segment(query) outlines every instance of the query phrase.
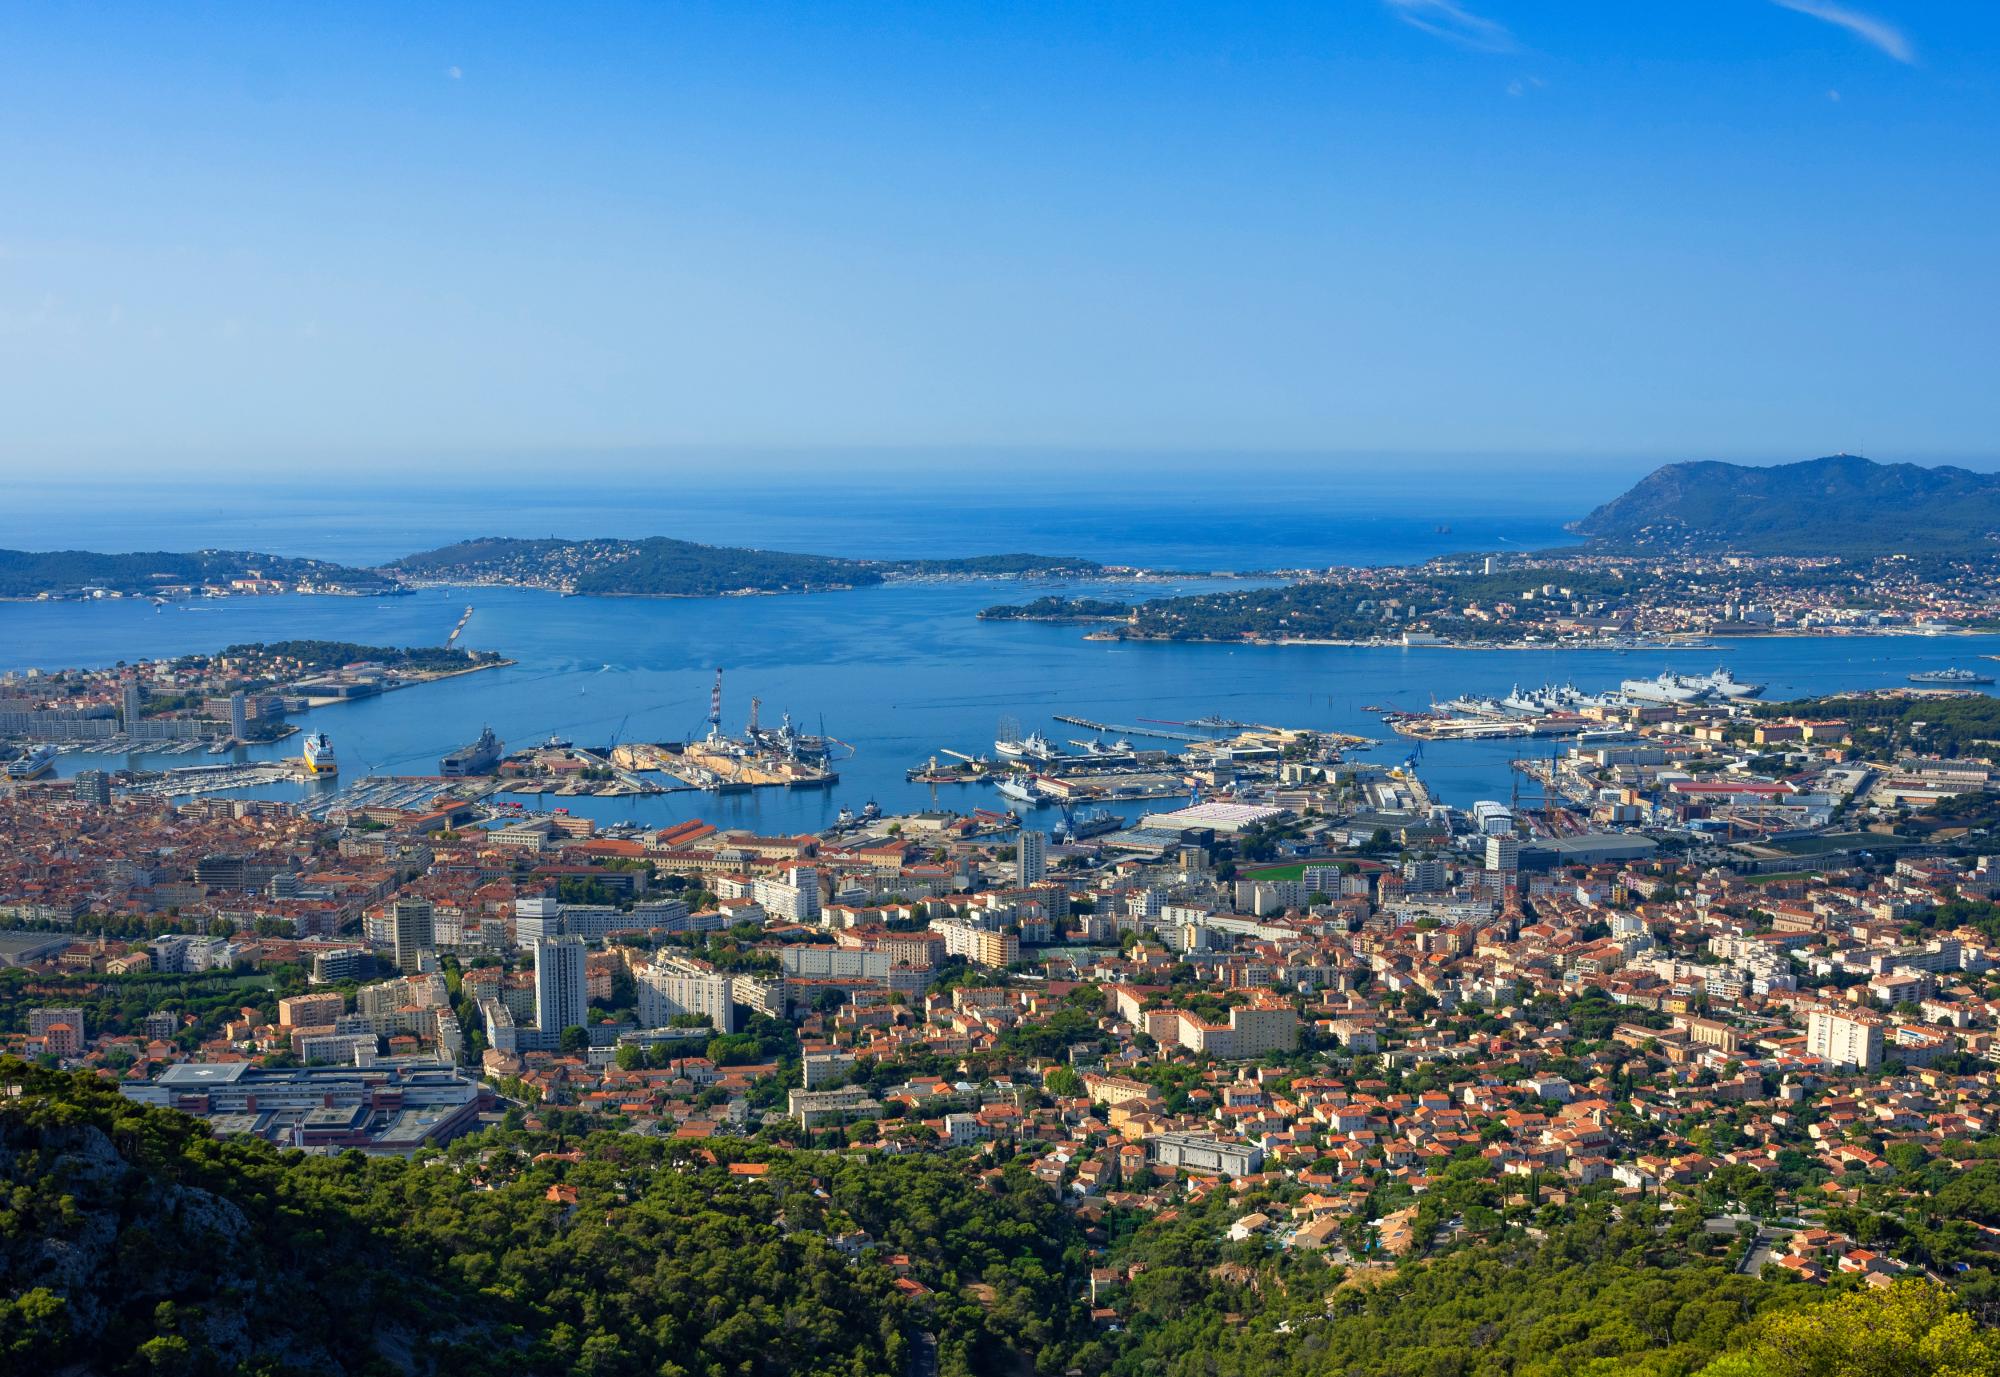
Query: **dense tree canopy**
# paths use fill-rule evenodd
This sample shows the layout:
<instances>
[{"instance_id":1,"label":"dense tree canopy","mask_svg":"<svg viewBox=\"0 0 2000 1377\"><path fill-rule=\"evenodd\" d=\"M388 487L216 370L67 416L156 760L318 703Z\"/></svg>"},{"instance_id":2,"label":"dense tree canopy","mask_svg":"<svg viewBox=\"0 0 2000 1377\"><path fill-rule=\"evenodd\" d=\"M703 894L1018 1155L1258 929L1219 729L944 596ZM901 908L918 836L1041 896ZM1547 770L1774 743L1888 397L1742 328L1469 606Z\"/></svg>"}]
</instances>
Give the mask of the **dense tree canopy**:
<instances>
[{"instance_id":1,"label":"dense tree canopy","mask_svg":"<svg viewBox=\"0 0 2000 1377\"><path fill-rule=\"evenodd\" d=\"M1854 1293L1744 1276L1699 1242L1699 1222L1601 1198L1532 1229L1475 1157L1454 1165L1419 1200L1420 1255L1399 1263L1346 1269L1313 1252L1229 1240L1227 1220L1259 1204L1282 1214L1273 1183L1199 1192L1162 1213L1073 1211L1012 1151L901 1156L802 1152L741 1140L490 1130L413 1159L305 1155L242 1139L216 1139L195 1119L126 1102L107 1082L0 1061L0 1350L10 1371L217 1374L350 1373L893 1377L1026 1377L1263 1377L2000 1377L2000 1343L1928 1282ZM1092 1316L1084 1282L1107 1255L1118 1265L1114 1309ZM1991 1213L1983 1178L1950 1203L1976 1215Z\"/></svg>"}]
</instances>

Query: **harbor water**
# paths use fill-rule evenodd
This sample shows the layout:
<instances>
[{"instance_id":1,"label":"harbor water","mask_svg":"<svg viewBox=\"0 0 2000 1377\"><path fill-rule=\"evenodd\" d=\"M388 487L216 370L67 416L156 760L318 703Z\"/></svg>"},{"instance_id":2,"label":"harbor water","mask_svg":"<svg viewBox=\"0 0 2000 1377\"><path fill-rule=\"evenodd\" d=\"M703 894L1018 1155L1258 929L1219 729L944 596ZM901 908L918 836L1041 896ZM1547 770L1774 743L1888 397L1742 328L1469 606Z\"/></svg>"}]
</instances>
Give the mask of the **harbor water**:
<instances>
[{"instance_id":1,"label":"harbor water","mask_svg":"<svg viewBox=\"0 0 2000 1377\"><path fill-rule=\"evenodd\" d=\"M755 694L768 724L788 710L799 727L841 740L840 783L827 790L551 799L546 803L602 820L664 824L692 817L774 833L821 828L872 798L886 811L1006 806L989 784L930 786L905 781L905 772L943 749L989 754L1002 715L1061 743L1090 733L1053 720L1057 713L1118 724L1215 718L1352 732L1384 741L1372 759L1402 759L1414 744L1392 736L1369 706L1415 709L1462 694L1493 695L1554 680L1596 692L1668 669L1699 674L1725 663L1739 678L1768 684L1767 699L1902 685L1911 672L1977 663L2000 650L2000 637L1755 638L1707 651L1578 651L1089 642L1079 626L977 620L979 608L1051 592L1048 582L981 581L908 584L817 594L707 599L584 598L523 589L433 589L397 598L233 597L154 607L143 600L0 604L0 668L85 666L290 638L324 638L378 645L438 645L470 602L475 607L460 644L505 653L516 664L309 712L300 725L330 734L342 764L340 780L260 786L258 797L308 798L371 774L433 774L442 753L474 738L485 724L517 748L557 735L584 744L681 740L704 731L714 670L725 670L724 730L740 731ZM1419 771L1437 796L1456 805L1507 794L1512 758L1549 752L1549 741L1427 743ZM1058 592L1128 597L1131 585L1075 581ZM298 754L296 739L235 752L240 761ZM206 757L116 757L114 765L209 763ZM105 758L66 751L59 774L105 765ZM1166 805L1123 803L1119 813Z\"/></svg>"}]
</instances>

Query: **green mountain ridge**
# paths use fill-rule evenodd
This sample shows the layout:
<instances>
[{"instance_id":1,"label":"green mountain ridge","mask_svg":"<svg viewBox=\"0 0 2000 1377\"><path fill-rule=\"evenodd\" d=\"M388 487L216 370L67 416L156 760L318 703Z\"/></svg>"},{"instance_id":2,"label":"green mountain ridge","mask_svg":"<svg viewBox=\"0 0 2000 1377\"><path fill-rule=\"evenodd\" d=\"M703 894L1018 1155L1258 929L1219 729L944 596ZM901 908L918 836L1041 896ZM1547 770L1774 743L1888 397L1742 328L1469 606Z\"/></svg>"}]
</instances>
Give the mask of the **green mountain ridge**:
<instances>
[{"instance_id":1,"label":"green mountain ridge","mask_svg":"<svg viewBox=\"0 0 2000 1377\"><path fill-rule=\"evenodd\" d=\"M873 586L892 578L946 577L1089 576L1106 571L1099 562L1075 557L1004 553L951 558L882 560L716 546L665 537L632 540L482 537L408 555L375 569L354 568L323 560L241 551L103 553L77 550L51 551L0 550L0 597L76 596L94 588L131 596L169 588L213 586L255 575L288 583L311 582L336 591L375 593L406 591L404 580L514 584L609 596L713 596L741 592L796 592Z\"/></svg>"},{"instance_id":2,"label":"green mountain ridge","mask_svg":"<svg viewBox=\"0 0 2000 1377\"><path fill-rule=\"evenodd\" d=\"M704 545L660 536L639 540L596 539L580 540L483 537L406 556L385 567L396 574L427 579L521 582L563 587L579 593L649 595L709 595L746 590L773 592L856 586L880 582L881 576L853 561L833 557L757 551Z\"/></svg>"},{"instance_id":3,"label":"green mountain ridge","mask_svg":"<svg viewBox=\"0 0 2000 1377\"><path fill-rule=\"evenodd\" d=\"M1674 464L1659 469L1569 527L1599 545L1768 554L1877 555L1891 553L1953 553L1993 549L2000 522L2000 476L1949 466L1879 463L1860 456L1838 455L1765 468L1714 461Z\"/></svg>"},{"instance_id":4,"label":"green mountain ridge","mask_svg":"<svg viewBox=\"0 0 2000 1377\"><path fill-rule=\"evenodd\" d=\"M790 592L878 585L891 577L1092 574L1103 570L1098 562L1071 557L1028 554L1000 554L941 559L880 560L717 546L658 536L639 540L483 537L404 557L385 567L393 573L424 579L500 581L559 587L582 594L644 596L705 596L739 592Z\"/></svg>"},{"instance_id":5,"label":"green mountain ridge","mask_svg":"<svg viewBox=\"0 0 2000 1377\"><path fill-rule=\"evenodd\" d=\"M46 551L0 550L0 597L31 597L96 587L127 594L155 592L163 587L214 584L255 576L287 581L309 580L363 591L386 585L381 574L317 559L281 556L246 551L142 552L111 554L76 550Z\"/></svg>"}]
</instances>

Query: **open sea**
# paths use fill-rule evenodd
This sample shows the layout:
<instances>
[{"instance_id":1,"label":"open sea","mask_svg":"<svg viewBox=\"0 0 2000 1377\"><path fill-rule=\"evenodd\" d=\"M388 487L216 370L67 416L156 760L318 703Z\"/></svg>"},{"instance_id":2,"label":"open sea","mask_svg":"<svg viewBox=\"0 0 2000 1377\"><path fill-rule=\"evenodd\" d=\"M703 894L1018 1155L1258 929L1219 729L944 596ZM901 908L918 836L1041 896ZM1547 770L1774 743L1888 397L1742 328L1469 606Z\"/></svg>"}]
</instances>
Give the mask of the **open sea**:
<instances>
[{"instance_id":1,"label":"open sea","mask_svg":"<svg viewBox=\"0 0 2000 1377\"><path fill-rule=\"evenodd\" d=\"M489 725L513 747L559 735L589 746L616 740L678 740L703 731L714 670L725 670L724 728L739 731L755 694L768 724L783 713L852 747L833 789L550 801L601 820L665 824L691 817L770 832L815 829L872 799L886 811L1003 805L988 785L911 785L903 773L944 749L988 754L1003 714L1060 742L1090 734L1051 720L1059 712L1117 724L1210 717L1346 731L1384 740L1374 759L1399 759L1410 751L1364 704L1417 708L1437 699L1565 680L1598 692L1627 677L1728 666L1776 698L1900 684L1911 671L1975 663L2000 637L1756 639L1705 652L1516 651L1129 644L1084 641L1082 627L977 621L980 607L1050 593L1127 595L1130 584L982 581L907 585L822 594L715 599L592 599L513 589L432 590L400 598L240 597L154 607L147 602L0 603L0 670L89 666L302 636L394 645L441 644L467 602L477 608L461 641L508 655L517 665L312 712L300 722L333 737L347 784L369 773L434 774L439 756ZM1543 549L1566 541L1561 525L1628 485L1626 471L1527 482L1495 465L1350 469L1297 463L1247 475L1185 466L953 475L709 472L631 491L528 483L448 488L327 484L317 493L270 487L17 488L0 518L0 547L102 549L248 548L367 564L474 535L662 535L856 557L1035 551L1194 571L1416 561L1453 550ZM1458 804L1507 795L1512 758L1550 743L1429 743L1418 768L1437 796ZM238 752L239 760L297 754L295 739ZM333 783L258 789L261 796L299 799ZM57 767L64 776L106 761L66 752ZM199 753L150 763L207 764L218 759ZM1212 586L1190 577L1157 593ZM1170 803L1122 804L1126 816Z\"/></svg>"}]
</instances>

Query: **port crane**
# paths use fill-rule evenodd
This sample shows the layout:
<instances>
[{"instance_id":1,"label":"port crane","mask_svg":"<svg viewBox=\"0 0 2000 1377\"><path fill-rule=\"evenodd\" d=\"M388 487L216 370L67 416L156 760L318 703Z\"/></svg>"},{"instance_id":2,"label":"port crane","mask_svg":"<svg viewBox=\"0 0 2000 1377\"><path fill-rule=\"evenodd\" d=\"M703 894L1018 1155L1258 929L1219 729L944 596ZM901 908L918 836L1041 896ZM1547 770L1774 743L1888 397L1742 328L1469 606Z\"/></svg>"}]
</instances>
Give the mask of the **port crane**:
<instances>
[{"instance_id":1,"label":"port crane","mask_svg":"<svg viewBox=\"0 0 2000 1377\"><path fill-rule=\"evenodd\" d=\"M1558 782L1560 766L1558 752L1552 747L1546 766L1546 775L1542 775L1543 764L1540 760L1517 759L1509 762L1512 779L1510 794L1510 810L1518 816L1522 811L1521 776L1525 774L1538 783L1540 799L1530 801L1538 812L1542 831L1552 839L1564 834L1566 806Z\"/></svg>"}]
</instances>

